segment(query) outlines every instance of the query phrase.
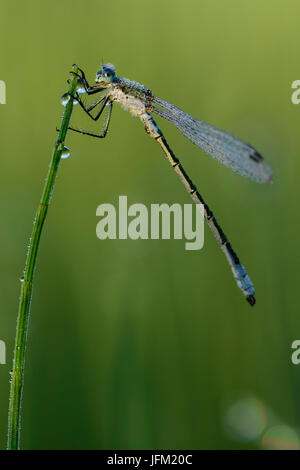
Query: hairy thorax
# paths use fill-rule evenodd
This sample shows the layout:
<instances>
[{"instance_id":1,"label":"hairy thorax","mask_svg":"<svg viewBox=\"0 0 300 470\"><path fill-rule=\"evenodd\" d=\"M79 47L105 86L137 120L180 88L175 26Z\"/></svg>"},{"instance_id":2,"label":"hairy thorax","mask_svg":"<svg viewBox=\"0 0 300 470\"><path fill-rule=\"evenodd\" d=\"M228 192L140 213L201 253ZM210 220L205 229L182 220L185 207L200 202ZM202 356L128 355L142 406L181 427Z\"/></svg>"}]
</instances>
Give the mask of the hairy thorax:
<instances>
[{"instance_id":1,"label":"hairy thorax","mask_svg":"<svg viewBox=\"0 0 300 470\"><path fill-rule=\"evenodd\" d=\"M112 85L107 94L111 97L112 101L119 103L123 108L131 112L135 116L141 117L141 116L151 111L151 106L152 94L150 90L142 85L136 82L132 81L128 79L118 79L116 76L116 81Z\"/></svg>"},{"instance_id":2,"label":"hairy thorax","mask_svg":"<svg viewBox=\"0 0 300 470\"><path fill-rule=\"evenodd\" d=\"M140 116L142 114L146 113L146 105L138 98L136 96L124 93L121 89L117 88L114 88L108 93L112 100L113 101L119 103L124 109L129 110L132 114L136 116Z\"/></svg>"}]
</instances>

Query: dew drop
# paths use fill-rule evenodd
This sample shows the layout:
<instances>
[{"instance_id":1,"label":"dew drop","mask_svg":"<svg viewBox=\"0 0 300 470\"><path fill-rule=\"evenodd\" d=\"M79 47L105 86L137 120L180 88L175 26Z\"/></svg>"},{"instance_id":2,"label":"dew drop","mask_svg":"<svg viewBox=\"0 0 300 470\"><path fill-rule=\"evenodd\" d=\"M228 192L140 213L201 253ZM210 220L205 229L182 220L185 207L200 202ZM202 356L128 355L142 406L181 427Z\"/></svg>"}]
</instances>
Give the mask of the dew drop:
<instances>
[{"instance_id":1,"label":"dew drop","mask_svg":"<svg viewBox=\"0 0 300 470\"><path fill-rule=\"evenodd\" d=\"M20 278L20 282L23 283L24 281L24 276L21 276Z\"/></svg>"},{"instance_id":2,"label":"dew drop","mask_svg":"<svg viewBox=\"0 0 300 470\"><path fill-rule=\"evenodd\" d=\"M64 147L61 154L61 158L63 159L67 159L70 155L70 149L68 147L64 146Z\"/></svg>"},{"instance_id":3,"label":"dew drop","mask_svg":"<svg viewBox=\"0 0 300 470\"><path fill-rule=\"evenodd\" d=\"M68 93L65 93L61 96L60 101L63 106L66 106L70 99L70 97Z\"/></svg>"},{"instance_id":4,"label":"dew drop","mask_svg":"<svg viewBox=\"0 0 300 470\"><path fill-rule=\"evenodd\" d=\"M84 87L82 79L78 78L76 86L76 91L78 94L82 94L86 93L86 91Z\"/></svg>"},{"instance_id":5,"label":"dew drop","mask_svg":"<svg viewBox=\"0 0 300 470\"><path fill-rule=\"evenodd\" d=\"M70 95L67 93L65 93L61 96L60 101L63 106L66 106L68 103L70 99ZM78 103L78 102L75 98L73 101L73 105L79 104Z\"/></svg>"}]
</instances>

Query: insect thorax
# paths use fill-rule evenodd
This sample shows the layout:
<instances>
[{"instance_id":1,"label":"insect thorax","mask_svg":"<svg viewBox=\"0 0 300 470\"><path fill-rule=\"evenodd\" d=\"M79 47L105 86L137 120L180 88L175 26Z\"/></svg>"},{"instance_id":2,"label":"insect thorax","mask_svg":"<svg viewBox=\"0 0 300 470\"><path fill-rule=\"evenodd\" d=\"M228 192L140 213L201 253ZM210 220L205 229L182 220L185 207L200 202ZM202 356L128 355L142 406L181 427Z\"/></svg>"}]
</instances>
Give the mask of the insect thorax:
<instances>
[{"instance_id":1,"label":"insect thorax","mask_svg":"<svg viewBox=\"0 0 300 470\"><path fill-rule=\"evenodd\" d=\"M109 94L113 101L119 103L124 109L129 110L132 114L136 116L140 116L151 111L151 103L153 96L150 90L143 85L139 83L125 78L121 79L116 77L109 92Z\"/></svg>"}]
</instances>

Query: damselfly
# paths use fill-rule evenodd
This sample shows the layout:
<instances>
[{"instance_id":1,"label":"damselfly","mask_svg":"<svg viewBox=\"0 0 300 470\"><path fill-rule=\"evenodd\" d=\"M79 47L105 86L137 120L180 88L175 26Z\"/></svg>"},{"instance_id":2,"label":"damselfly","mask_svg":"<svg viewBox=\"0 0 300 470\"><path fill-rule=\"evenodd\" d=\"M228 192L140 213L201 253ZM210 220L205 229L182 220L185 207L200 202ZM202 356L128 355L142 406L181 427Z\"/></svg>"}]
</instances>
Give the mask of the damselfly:
<instances>
[{"instance_id":1,"label":"damselfly","mask_svg":"<svg viewBox=\"0 0 300 470\"><path fill-rule=\"evenodd\" d=\"M242 291L251 306L255 305L255 290L247 272L237 256L214 215L207 205L194 184L169 146L162 132L152 117L152 112L173 123L181 133L211 156L241 175L248 177L260 183L269 183L272 179L272 170L257 150L228 133L200 120L194 118L175 106L153 95L150 89L137 82L116 76L115 67L111 64L104 64L97 73L94 86L89 85L83 71L79 68L77 91L74 97L81 107L90 118L97 121L105 110L106 116L103 132L98 134L72 128L69 128L76 132L98 138L102 138L106 136L110 121L113 103L117 102L134 115L140 118L148 134L159 143L173 168L180 178L195 203L203 205L205 219L226 256L238 286ZM91 95L102 92L101 97L88 107L84 103L80 97L81 92ZM100 106L99 110L94 116L91 112Z\"/></svg>"}]
</instances>

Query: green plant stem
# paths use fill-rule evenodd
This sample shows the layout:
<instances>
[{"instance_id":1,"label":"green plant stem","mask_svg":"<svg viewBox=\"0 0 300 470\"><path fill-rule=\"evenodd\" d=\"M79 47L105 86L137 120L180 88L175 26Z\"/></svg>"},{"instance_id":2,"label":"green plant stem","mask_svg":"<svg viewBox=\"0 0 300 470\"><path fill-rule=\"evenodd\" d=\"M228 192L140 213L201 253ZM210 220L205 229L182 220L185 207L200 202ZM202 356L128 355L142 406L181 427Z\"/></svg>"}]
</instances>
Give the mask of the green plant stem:
<instances>
[{"instance_id":1,"label":"green plant stem","mask_svg":"<svg viewBox=\"0 0 300 470\"><path fill-rule=\"evenodd\" d=\"M76 87L77 79L76 75L72 75L68 92L72 95L69 100L64 111L60 130L53 151L52 157L39 206L38 207L29 244L24 272L24 276L22 280L17 322L13 364L13 368L11 372L8 425L8 437L7 450L18 450L20 446L22 400L24 381L25 355L28 330L30 313L30 307L32 295L34 273L41 234L46 217L52 194L58 169L71 116L73 107L73 97ZM73 72L78 72L77 67L73 66Z\"/></svg>"}]
</instances>

